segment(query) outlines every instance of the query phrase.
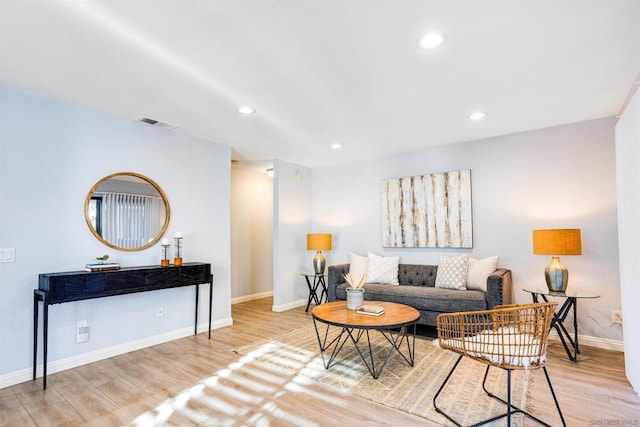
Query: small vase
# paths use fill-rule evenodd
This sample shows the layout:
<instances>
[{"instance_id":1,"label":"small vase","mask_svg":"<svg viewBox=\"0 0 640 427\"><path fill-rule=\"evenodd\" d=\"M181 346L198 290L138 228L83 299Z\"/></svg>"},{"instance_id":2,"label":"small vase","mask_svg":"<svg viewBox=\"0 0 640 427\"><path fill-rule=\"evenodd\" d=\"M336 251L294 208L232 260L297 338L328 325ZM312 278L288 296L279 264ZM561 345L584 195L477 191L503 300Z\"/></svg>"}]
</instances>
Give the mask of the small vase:
<instances>
[{"instance_id":1,"label":"small vase","mask_svg":"<svg viewBox=\"0 0 640 427\"><path fill-rule=\"evenodd\" d=\"M346 288L347 300L347 309L355 310L359 308L363 302L364 288L353 288L349 287Z\"/></svg>"}]
</instances>

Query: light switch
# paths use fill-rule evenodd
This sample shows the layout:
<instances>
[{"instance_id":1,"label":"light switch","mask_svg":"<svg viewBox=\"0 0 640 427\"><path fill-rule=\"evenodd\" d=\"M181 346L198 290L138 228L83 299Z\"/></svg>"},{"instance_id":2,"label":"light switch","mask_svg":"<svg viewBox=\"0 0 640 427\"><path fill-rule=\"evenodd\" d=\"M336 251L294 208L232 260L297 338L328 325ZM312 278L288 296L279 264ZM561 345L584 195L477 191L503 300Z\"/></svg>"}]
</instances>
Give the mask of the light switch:
<instances>
[{"instance_id":1,"label":"light switch","mask_svg":"<svg viewBox=\"0 0 640 427\"><path fill-rule=\"evenodd\" d=\"M0 262L5 263L11 263L15 262L15 248L0 248Z\"/></svg>"}]
</instances>

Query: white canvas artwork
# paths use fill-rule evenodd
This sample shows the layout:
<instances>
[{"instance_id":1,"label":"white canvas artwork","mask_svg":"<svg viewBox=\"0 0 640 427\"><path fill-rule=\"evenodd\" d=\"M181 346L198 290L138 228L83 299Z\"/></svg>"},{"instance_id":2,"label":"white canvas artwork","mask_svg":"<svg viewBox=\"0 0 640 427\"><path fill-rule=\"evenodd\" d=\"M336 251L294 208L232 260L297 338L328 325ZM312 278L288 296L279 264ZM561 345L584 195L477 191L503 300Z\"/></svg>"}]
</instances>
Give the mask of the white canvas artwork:
<instances>
[{"instance_id":1,"label":"white canvas artwork","mask_svg":"<svg viewBox=\"0 0 640 427\"><path fill-rule=\"evenodd\" d=\"M382 215L382 233L383 247L427 247L450 248L472 248L471 172L469 169L449 172L385 180L381 183Z\"/></svg>"}]
</instances>

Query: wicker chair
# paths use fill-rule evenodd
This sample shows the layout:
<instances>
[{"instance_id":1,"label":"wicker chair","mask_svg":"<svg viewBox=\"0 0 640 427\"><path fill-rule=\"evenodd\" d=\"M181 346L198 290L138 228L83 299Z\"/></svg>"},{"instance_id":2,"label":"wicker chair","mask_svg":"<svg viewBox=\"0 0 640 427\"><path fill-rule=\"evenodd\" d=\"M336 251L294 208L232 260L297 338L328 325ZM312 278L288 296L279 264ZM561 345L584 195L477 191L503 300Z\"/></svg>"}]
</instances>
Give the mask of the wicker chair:
<instances>
[{"instance_id":1,"label":"wicker chair","mask_svg":"<svg viewBox=\"0 0 640 427\"><path fill-rule=\"evenodd\" d=\"M461 426L454 419L437 407L437 399L457 367L463 356L488 365L483 380L483 388L487 395L504 403L507 407L507 412L475 424L482 425L506 417L510 426L512 414L521 413L544 425L550 425L511 404L511 370L534 369L543 368L546 378L563 426L566 425L546 368L547 339L557 303L544 303L496 306L493 310L440 314L437 319L438 342L440 347L461 354L433 399L433 403L437 412L442 414L455 424ZM490 366L498 367L507 370L507 401L487 391L485 385Z\"/></svg>"}]
</instances>

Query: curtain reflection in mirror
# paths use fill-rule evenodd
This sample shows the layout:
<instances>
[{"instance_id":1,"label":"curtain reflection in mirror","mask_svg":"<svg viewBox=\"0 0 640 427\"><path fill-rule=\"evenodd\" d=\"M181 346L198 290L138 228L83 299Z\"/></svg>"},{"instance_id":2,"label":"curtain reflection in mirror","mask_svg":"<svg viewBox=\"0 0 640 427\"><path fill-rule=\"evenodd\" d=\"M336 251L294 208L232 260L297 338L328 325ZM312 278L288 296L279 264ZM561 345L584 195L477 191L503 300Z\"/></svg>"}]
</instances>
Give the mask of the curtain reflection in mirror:
<instances>
[{"instance_id":1,"label":"curtain reflection in mirror","mask_svg":"<svg viewBox=\"0 0 640 427\"><path fill-rule=\"evenodd\" d=\"M89 214L92 224L99 235L116 246L123 248L136 248L144 245L153 240L160 232L165 221L165 211L163 201L161 197L132 194L104 192L95 192L89 207Z\"/></svg>"}]
</instances>

